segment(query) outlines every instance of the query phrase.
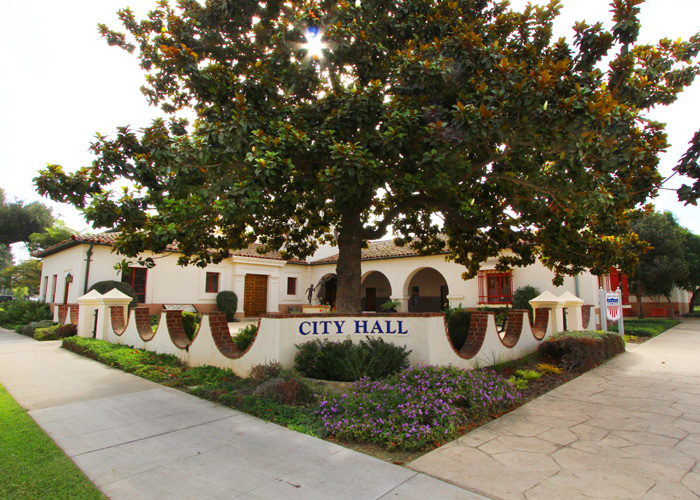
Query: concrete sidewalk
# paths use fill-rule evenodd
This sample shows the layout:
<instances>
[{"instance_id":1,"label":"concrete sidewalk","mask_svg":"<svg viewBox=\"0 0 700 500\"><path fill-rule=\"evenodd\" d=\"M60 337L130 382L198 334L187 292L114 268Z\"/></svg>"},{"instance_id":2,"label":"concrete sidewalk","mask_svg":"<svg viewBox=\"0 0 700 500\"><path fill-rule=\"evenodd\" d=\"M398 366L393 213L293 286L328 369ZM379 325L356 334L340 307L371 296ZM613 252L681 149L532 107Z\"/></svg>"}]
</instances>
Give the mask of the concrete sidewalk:
<instances>
[{"instance_id":1,"label":"concrete sidewalk","mask_svg":"<svg viewBox=\"0 0 700 500\"><path fill-rule=\"evenodd\" d=\"M49 435L103 492L112 499L136 500L145 499L323 499L480 499L484 497L417 472L385 462L309 436L303 435L225 407L144 380L61 349L58 342L38 342L0 329L0 382Z\"/></svg>"},{"instance_id":2,"label":"concrete sidewalk","mask_svg":"<svg viewBox=\"0 0 700 500\"><path fill-rule=\"evenodd\" d=\"M423 456L410 464L410 468L497 499L700 499L700 337L700 320L687 320L682 324L510 413L475 430L455 441Z\"/></svg>"}]
</instances>

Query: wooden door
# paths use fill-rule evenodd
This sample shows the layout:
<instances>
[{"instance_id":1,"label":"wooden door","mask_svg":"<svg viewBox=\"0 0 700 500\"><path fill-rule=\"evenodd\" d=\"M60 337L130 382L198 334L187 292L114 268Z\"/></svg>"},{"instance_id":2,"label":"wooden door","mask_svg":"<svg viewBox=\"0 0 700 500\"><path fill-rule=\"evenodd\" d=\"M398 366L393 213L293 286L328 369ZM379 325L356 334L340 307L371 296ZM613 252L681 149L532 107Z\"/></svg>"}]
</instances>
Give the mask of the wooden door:
<instances>
[{"instance_id":1,"label":"wooden door","mask_svg":"<svg viewBox=\"0 0 700 500\"><path fill-rule=\"evenodd\" d=\"M267 311L267 275L246 274L245 278L244 299L244 314L248 317L255 317L259 316Z\"/></svg>"},{"instance_id":2,"label":"wooden door","mask_svg":"<svg viewBox=\"0 0 700 500\"><path fill-rule=\"evenodd\" d=\"M376 311L376 288L366 288L366 302L365 311Z\"/></svg>"}]
</instances>

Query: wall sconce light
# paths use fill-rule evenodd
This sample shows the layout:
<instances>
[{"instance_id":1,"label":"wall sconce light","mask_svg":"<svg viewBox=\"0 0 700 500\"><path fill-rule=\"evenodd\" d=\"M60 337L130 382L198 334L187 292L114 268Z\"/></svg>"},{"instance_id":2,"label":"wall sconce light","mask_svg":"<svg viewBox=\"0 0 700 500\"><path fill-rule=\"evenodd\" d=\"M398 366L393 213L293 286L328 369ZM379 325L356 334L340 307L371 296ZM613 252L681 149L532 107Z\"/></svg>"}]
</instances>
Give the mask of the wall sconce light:
<instances>
[{"instance_id":1,"label":"wall sconce light","mask_svg":"<svg viewBox=\"0 0 700 500\"><path fill-rule=\"evenodd\" d=\"M72 283L73 279L73 275L69 272L65 277L65 281L67 284Z\"/></svg>"}]
</instances>

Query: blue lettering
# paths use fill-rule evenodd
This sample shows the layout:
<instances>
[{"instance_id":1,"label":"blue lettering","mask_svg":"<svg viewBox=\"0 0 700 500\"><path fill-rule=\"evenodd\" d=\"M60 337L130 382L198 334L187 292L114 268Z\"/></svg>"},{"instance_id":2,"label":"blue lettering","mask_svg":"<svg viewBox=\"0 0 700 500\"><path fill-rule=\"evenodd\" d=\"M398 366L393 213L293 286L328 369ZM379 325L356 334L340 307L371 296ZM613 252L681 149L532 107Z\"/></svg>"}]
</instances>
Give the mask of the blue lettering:
<instances>
[{"instance_id":1,"label":"blue lettering","mask_svg":"<svg viewBox=\"0 0 700 500\"><path fill-rule=\"evenodd\" d=\"M335 325L337 329L337 334L341 334L342 332L342 328L345 322L346 321L334 321Z\"/></svg>"},{"instance_id":2,"label":"blue lettering","mask_svg":"<svg viewBox=\"0 0 700 500\"><path fill-rule=\"evenodd\" d=\"M317 331L318 324L315 320L312 324L313 324L313 334L316 335L318 334L318 329Z\"/></svg>"},{"instance_id":3,"label":"blue lettering","mask_svg":"<svg viewBox=\"0 0 700 500\"><path fill-rule=\"evenodd\" d=\"M328 324L332 323L332 321L321 321L320 323L322 324L324 328L322 334L328 334Z\"/></svg>"},{"instance_id":4,"label":"blue lettering","mask_svg":"<svg viewBox=\"0 0 700 500\"><path fill-rule=\"evenodd\" d=\"M379 321L375 321L375 323L370 333L384 333L380 325Z\"/></svg>"},{"instance_id":5,"label":"blue lettering","mask_svg":"<svg viewBox=\"0 0 700 500\"><path fill-rule=\"evenodd\" d=\"M356 334L363 333L368 333L367 330L367 321L365 320L361 321L357 320L355 320L355 332ZM360 332L360 324L362 324L362 328L363 330L364 331Z\"/></svg>"},{"instance_id":6,"label":"blue lettering","mask_svg":"<svg viewBox=\"0 0 700 500\"><path fill-rule=\"evenodd\" d=\"M394 330L393 332L391 329L391 322L390 320L386 320L386 333L389 334L393 334L398 333Z\"/></svg>"},{"instance_id":7,"label":"blue lettering","mask_svg":"<svg viewBox=\"0 0 700 500\"><path fill-rule=\"evenodd\" d=\"M407 334L408 332L408 330L405 331L401 328L403 328L403 321L397 321L399 330L398 333L399 334Z\"/></svg>"},{"instance_id":8,"label":"blue lettering","mask_svg":"<svg viewBox=\"0 0 700 500\"><path fill-rule=\"evenodd\" d=\"M306 322L302 322L299 326L299 333L302 335L307 335L311 332L309 331L304 331L303 328L304 325L310 325L310 322L304 321Z\"/></svg>"}]
</instances>

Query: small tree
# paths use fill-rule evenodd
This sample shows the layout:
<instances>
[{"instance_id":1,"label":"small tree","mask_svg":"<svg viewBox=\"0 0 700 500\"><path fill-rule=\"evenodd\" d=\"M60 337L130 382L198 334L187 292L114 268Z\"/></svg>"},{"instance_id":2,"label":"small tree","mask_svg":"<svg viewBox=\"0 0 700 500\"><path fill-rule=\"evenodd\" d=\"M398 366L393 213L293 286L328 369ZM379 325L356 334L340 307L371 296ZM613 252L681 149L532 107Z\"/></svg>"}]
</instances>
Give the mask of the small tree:
<instances>
[{"instance_id":1,"label":"small tree","mask_svg":"<svg viewBox=\"0 0 700 500\"><path fill-rule=\"evenodd\" d=\"M222 291L217 294L216 298L217 308L221 311L226 313L227 321L233 321L235 313L237 309L238 301L237 295L231 291Z\"/></svg>"},{"instance_id":2,"label":"small tree","mask_svg":"<svg viewBox=\"0 0 700 500\"><path fill-rule=\"evenodd\" d=\"M381 238L392 227L399 244L409 244L424 255L450 247L450 258L466 267L464 277L474 277L484 259L499 256L501 266L529 265L538 258L556 274L555 282L588 268L606 269L637 254L635 240L629 240L627 257L614 252L625 239L624 215L654 194L662 179L657 171L658 153L668 147L662 125L645 118L650 107L669 104L697 75L698 36L686 41L661 40L656 46L637 44L640 0L614 0L612 29L577 22L573 46L552 37L552 23L561 8L557 2L516 13L502 0L374 0L326 2L179 1L174 9L164 0L140 22L128 8L119 13L127 34L99 26L108 43L137 53L147 78L143 91L150 102L169 114L190 107L198 117L191 129L181 120L158 120L138 134L123 126L112 139L100 134L91 147L95 162L69 175L58 165L50 165L36 180L40 192L78 207L95 226L121 229L115 249L131 258L148 249L158 253L177 240L182 264L218 262L258 239L265 249L282 249L284 256L305 258L322 242L338 243L336 310L353 314L361 310L361 251L367 240ZM136 186L117 196L112 184L123 179Z\"/></svg>"},{"instance_id":3,"label":"small tree","mask_svg":"<svg viewBox=\"0 0 700 500\"><path fill-rule=\"evenodd\" d=\"M639 257L638 263L628 277L628 284L630 292L636 296L638 307L638 317L643 318L642 296L666 297L671 310L671 316L675 317L671 299L672 292L675 287L687 282L689 270L685 250L684 230L679 226L672 213L668 212L661 213L648 210L636 212L633 217L630 227L632 232L649 245L645 253Z\"/></svg>"},{"instance_id":4,"label":"small tree","mask_svg":"<svg viewBox=\"0 0 700 500\"><path fill-rule=\"evenodd\" d=\"M42 262L35 259L28 259L16 265L8 267L0 272L0 285L4 288L25 287L28 291L29 295L39 294L42 266Z\"/></svg>"}]
</instances>

